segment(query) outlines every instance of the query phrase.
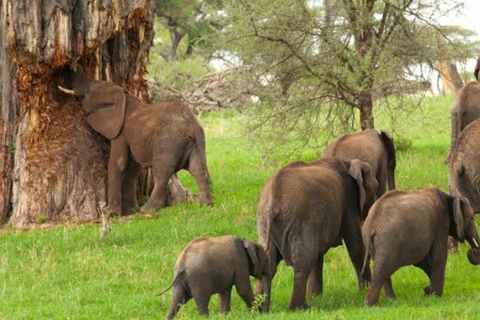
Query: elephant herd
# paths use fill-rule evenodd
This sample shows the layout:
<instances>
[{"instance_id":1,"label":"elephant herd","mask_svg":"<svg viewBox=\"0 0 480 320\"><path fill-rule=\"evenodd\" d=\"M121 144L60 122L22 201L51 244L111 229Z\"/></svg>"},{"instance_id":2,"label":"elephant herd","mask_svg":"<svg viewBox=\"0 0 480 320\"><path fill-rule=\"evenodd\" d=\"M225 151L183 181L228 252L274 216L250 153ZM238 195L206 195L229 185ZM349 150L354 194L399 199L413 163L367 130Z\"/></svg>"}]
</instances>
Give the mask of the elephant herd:
<instances>
[{"instance_id":1,"label":"elephant herd","mask_svg":"<svg viewBox=\"0 0 480 320\"><path fill-rule=\"evenodd\" d=\"M435 188L407 192L395 190L396 155L393 138L385 131L368 130L343 136L327 145L321 159L309 163L296 161L282 167L267 180L261 192L257 213L258 244L236 236L197 238L190 242L177 259L172 283L164 292L173 287L172 303L167 318L172 319L183 305L193 297L201 314L208 315L208 303L212 294L219 293L222 312L229 312L231 291L233 285L248 307L254 305L254 296L249 276L257 278L256 294L264 294L261 310L268 313L271 296L271 284L281 260L294 269L293 290L289 306L291 310L307 308L306 294L320 294L323 289L323 271L324 256L330 248L345 244L357 276L359 291L369 285L365 305L377 305L382 286L387 297L394 298L391 275L402 266L413 265L423 269L431 282L422 291L442 297L449 236L461 242L466 240L471 246L467 255L472 264L480 264L480 241L473 214L480 211L480 123L480 81L467 83L458 93L452 111L452 138L448 158L449 194ZM172 174L182 169L189 170L199 185L199 199L202 204L212 204L209 175L206 163L204 131L185 103L172 99L153 104L145 104L122 88L111 83L89 79L80 68L71 77L72 89L60 88L63 92L74 95L81 100L90 126L112 142L108 168L108 213L131 214L135 205L134 180L139 167L152 167L154 188L147 203L140 209L143 213L166 206L167 183ZM374 261L373 273L370 269L370 258ZM475 73L478 78L479 59Z\"/></svg>"}]
</instances>

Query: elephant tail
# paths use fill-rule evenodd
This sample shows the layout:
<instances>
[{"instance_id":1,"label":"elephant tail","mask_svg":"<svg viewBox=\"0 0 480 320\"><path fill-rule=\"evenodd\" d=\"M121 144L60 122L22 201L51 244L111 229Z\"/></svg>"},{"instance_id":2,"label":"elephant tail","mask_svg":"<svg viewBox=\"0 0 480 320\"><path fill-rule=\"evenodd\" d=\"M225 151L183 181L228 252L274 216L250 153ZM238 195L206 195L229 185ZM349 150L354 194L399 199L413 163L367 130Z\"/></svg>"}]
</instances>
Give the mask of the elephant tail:
<instances>
[{"instance_id":1,"label":"elephant tail","mask_svg":"<svg viewBox=\"0 0 480 320\"><path fill-rule=\"evenodd\" d=\"M174 278L171 284L161 292L155 295L156 296L160 296L164 294L172 288L176 283L179 279L180 277L183 273L183 271L182 271L178 273L177 273Z\"/></svg>"},{"instance_id":2,"label":"elephant tail","mask_svg":"<svg viewBox=\"0 0 480 320\"><path fill-rule=\"evenodd\" d=\"M370 251L370 247L373 240L374 234L373 232L367 239L366 245L365 248L365 255L363 264L361 272L361 276L364 278L369 267L371 255L370 256L371 249Z\"/></svg>"},{"instance_id":3,"label":"elephant tail","mask_svg":"<svg viewBox=\"0 0 480 320\"><path fill-rule=\"evenodd\" d=\"M396 162L396 152L393 137L386 131L382 130L380 134L382 141L387 152L388 162L387 161L388 171L388 184L389 190L393 190L396 189L395 184L395 179L394 174L395 176Z\"/></svg>"}]
</instances>

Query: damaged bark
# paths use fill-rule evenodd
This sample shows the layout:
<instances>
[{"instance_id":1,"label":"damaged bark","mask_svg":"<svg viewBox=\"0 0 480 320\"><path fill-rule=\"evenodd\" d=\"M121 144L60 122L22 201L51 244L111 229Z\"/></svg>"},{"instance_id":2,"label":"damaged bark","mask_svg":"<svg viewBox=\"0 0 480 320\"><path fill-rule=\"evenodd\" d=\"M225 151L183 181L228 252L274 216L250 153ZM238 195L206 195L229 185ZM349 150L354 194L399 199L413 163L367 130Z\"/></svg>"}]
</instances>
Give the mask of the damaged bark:
<instances>
[{"instance_id":1,"label":"damaged bark","mask_svg":"<svg viewBox=\"0 0 480 320\"><path fill-rule=\"evenodd\" d=\"M35 222L48 221L67 221L82 222L96 220L100 217L99 202L106 201L106 172L109 149L109 143L86 124L82 108L76 100L60 93L57 88L68 76L71 67L81 66L97 79L111 81L122 86L144 100L148 100L147 84L143 77L145 73L145 59L152 42L153 32L153 0L55 0L49 1L27 0L0 0L0 86L1 117L0 126L1 157L2 161L0 180L0 222L10 220L14 226L21 228ZM194 198L191 194L183 189L177 179L173 179L172 202ZM146 181L139 181L139 192L148 192ZM144 172L139 179L148 180L148 175Z\"/></svg>"}]
</instances>

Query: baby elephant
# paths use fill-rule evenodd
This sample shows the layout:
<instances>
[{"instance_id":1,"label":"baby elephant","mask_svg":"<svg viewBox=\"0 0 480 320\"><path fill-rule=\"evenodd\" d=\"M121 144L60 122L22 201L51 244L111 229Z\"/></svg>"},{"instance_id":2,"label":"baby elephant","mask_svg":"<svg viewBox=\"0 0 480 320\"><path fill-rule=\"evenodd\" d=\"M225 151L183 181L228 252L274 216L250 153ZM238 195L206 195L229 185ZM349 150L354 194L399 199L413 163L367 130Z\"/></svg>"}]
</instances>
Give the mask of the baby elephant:
<instances>
[{"instance_id":1,"label":"baby elephant","mask_svg":"<svg viewBox=\"0 0 480 320\"><path fill-rule=\"evenodd\" d=\"M233 285L248 307L251 308L254 297L249 277L251 275L260 280L264 280L266 299L262 308L262 312L268 312L270 295L271 280L269 273L270 267L267 255L263 247L249 240L233 236L222 236L213 238L199 237L190 242L180 255L176 262L173 282L162 294L173 287L173 296L171 306L166 318L171 319L176 315L181 306L193 297L201 315L208 315L208 304L212 294L219 293L221 304L221 311L225 313L230 310L230 304L231 290Z\"/></svg>"},{"instance_id":2,"label":"baby elephant","mask_svg":"<svg viewBox=\"0 0 480 320\"><path fill-rule=\"evenodd\" d=\"M377 304L381 287L383 285L386 297L395 298L392 286L391 275L402 266L413 265L422 269L428 276L430 280L430 285L424 288L424 293L428 295L433 294L439 296L443 294L444 278L448 247L448 239L449 235L462 242L466 239L472 247L468 252L468 260L475 265L480 264L479 238L475 224L473 211L468 199L461 196L453 197L436 188L430 188L414 192L392 191L380 198L372 207L364 224L362 232L363 239L367 252L364 263L363 270L368 269L370 255L374 261L372 281L365 303L369 306Z\"/></svg>"}]
</instances>

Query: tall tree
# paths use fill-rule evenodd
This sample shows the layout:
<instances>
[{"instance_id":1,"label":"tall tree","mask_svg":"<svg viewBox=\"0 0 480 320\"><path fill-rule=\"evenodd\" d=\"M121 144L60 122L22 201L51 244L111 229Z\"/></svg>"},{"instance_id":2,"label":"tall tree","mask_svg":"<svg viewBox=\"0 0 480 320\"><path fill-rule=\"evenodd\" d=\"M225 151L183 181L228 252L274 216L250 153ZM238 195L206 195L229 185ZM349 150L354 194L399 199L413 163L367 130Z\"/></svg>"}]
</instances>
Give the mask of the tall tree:
<instances>
[{"instance_id":1,"label":"tall tree","mask_svg":"<svg viewBox=\"0 0 480 320\"><path fill-rule=\"evenodd\" d=\"M215 29L221 28L215 21L216 12L221 8L221 0L156 0L155 10L161 24L169 31L170 39L170 45L169 50L162 51L161 54L167 61L178 60L178 50L180 42L187 36L188 45L185 54L192 54L196 42L201 41L203 37L214 32Z\"/></svg>"},{"instance_id":2,"label":"tall tree","mask_svg":"<svg viewBox=\"0 0 480 320\"><path fill-rule=\"evenodd\" d=\"M467 39L471 33L455 28L447 28L439 25L439 17L448 10L456 10L459 6L457 1L413 0L369 0L313 1L231 0L225 2L225 26L219 42L219 47L230 52L244 63L253 66L250 81L257 78L260 98L273 106L268 110L262 109L264 116L259 125L274 123L273 128L282 131L294 126L324 126L335 122L352 123L358 110L361 129L374 128L373 108L380 98L393 94L402 96L428 87L428 75L422 72L422 66L435 67L441 55L435 40L435 32L446 38L445 55L457 59L472 56L475 49ZM316 134L310 130L300 130L301 135Z\"/></svg>"},{"instance_id":3,"label":"tall tree","mask_svg":"<svg viewBox=\"0 0 480 320\"><path fill-rule=\"evenodd\" d=\"M106 162L109 150L108 142L86 125L81 107L74 99L60 93L56 87L68 78L70 67L82 66L90 75L119 84L143 99L147 99L147 86L143 77L145 72L144 61L153 39L153 0L130 1L122 0L91 1L87 0L58 0L48 1L26 0L0 0L0 85L1 107L0 137L2 162L0 180L0 220L4 223L8 218L17 228L41 220L64 220L85 221L99 219L98 203L105 200Z\"/></svg>"}]
</instances>

